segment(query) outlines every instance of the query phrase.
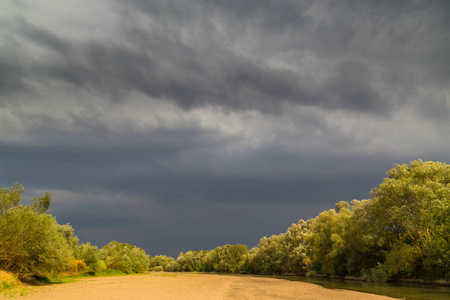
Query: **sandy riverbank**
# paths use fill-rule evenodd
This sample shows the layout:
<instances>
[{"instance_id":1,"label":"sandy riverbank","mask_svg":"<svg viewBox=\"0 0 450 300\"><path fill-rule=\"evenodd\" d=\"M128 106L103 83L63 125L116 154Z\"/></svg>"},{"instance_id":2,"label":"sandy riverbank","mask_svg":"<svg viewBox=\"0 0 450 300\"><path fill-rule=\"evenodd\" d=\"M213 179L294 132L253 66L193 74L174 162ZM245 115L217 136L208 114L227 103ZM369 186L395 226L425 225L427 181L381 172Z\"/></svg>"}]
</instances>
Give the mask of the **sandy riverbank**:
<instances>
[{"instance_id":1,"label":"sandy riverbank","mask_svg":"<svg viewBox=\"0 0 450 300\"><path fill-rule=\"evenodd\" d=\"M313 284L261 277L182 273L153 273L146 275L90 278L78 280L72 283L38 287L29 287L26 296L15 295L14 299L43 300L108 299L145 299L184 300L193 299L200 300L259 299L306 299L310 300L317 299L351 300L362 299L372 300L393 299L388 297L343 290L331 290ZM0 300L4 296L0 295Z\"/></svg>"}]
</instances>

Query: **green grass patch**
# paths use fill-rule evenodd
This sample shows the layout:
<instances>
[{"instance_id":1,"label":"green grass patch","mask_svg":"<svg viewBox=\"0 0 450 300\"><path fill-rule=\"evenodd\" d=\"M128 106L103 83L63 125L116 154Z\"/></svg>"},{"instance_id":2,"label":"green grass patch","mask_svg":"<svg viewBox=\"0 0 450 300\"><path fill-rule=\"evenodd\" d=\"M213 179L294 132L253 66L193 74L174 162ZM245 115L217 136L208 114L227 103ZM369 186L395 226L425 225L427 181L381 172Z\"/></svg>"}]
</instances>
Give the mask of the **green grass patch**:
<instances>
[{"instance_id":1,"label":"green grass patch","mask_svg":"<svg viewBox=\"0 0 450 300\"><path fill-rule=\"evenodd\" d=\"M28 287L24 286L13 274L5 271L0 270L0 296L2 296L8 298L12 298L16 296L17 295L23 296L28 295L29 291Z\"/></svg>"}]
</instances>

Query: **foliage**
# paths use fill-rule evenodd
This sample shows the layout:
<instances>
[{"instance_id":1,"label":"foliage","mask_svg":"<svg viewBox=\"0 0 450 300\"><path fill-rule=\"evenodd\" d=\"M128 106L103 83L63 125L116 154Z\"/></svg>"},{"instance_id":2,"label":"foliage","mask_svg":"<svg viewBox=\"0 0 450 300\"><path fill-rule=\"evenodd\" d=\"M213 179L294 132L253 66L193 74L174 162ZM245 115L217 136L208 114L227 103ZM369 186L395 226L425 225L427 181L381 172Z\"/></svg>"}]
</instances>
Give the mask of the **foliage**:
<instances>
[{"instance_id":1,"label":"foliage","mask_svg":"<svg viewBox=\"0 0 450 300\"><path fill-rule=\"evenodd\" d=\"M71 250L71 255L76 258L77 254L79 241L78 237L74 235L74 231L73 227L69 224L59 225L58 223L57 228L58 232L60 232L66 241L69 246Z\"/></svg>"},{"instance_id":2,"label":"foliage","mask_svg":"<svg viewBox=\"0 0 450 300\"><path fill-rule=\"evenodd\" d=\"M148 270L150 261L150 256L146 254L144 250L135 246L125 243L120 243L115 241L111 241L100 250L100 256L106 263L107 269L119 270L125 273L135 272L136 273L140 273Z\"/></svg>"},{"instance_id":3,"label":"foliage","mask_svg":"<svg viewBox=\"0 0 450 300\"><path fill-rule=\"evenodd\" d=\"M397 165L388 172L388 176L379 187L372 190L372 199L367 208L367 219L372 224L371 232L377 242L387 254L385 263L389 273L393 276L407 277L425 275L433 277L450 277L450 264L448 259L450 246L450 165L437 162L424 162L419 160L413 162L409 165Z\"/></svg>"},{"instance_id":4,"label":"foliage","mask_svg":"<svg viewBox=\"0 0 450 300\"><path fill-rule=\"evenodd\" d=\"M189 272L195 272L210 271L205 269L203 262L206 255L207 251L203 250L199 250L201 251L189 251L185 253L181 252L176 260L176 261L178 265L178 271Z\"/></svg>"},{"instance_id":5,"label":"foliage","mask_svg":"<svg viewBox=\"0 0 450 300\"><path fill-rule=\"evenodd\" d=\"M339 276L358 276L369 281L384 281L397 278L435 278L450 279L450 165L438 162L425 162L418 160L406 165L397 165L387 173L388 177L376 188L372 190L370 199L338 202L335 208L322 212L316 217L307 221L302 220L288 228L285 233L262 238L257 246L249 250L245 245L226 245L210 250L189 251L181 254L175 259L162 255L151 258L144 250L129 244L112 241L101 249L88 243L80 245L70 224L60 225L48 213L52 199L50 194L35 198L30 206L19 205L24 187L16 183L10 189L0 188L0 267L20 275L32 274L40 276L72 268L76 272L137 273L149 270L270 274L287 274Z\"/></svg>"},{"instance_id":6,"label":"foliage","mask_svg":"<svg viewBox=\"0 0 450 300\"><path fill-rule=\"evenodd\" d=\"M73 274L78 274L86 272L86 271L88 268L86 264L83 260L79 260L73 259L74 260L70 260L68 270L70 272Z\"/></svg>"},{"instance_id":7,"label":"foliage","mask_svg":"<svg viewBox=\"0 0 450 300\"><path fill-rule=\"evenodd\" d=\"M244 264L247 252L247 246L239 244L237 245L227 245L215 248L215 249L207 251L203 250L197 251L189 251L185 253L181 252L176 261L176 264L169 264L166 270L171 271L205 272L234 273L240 272Z\"/></svg>"},{"instance_id":8,"label":"foliage","mask_svg":"<svg viewBox=\"0 0 450 300\"><path fill-rule=\"evenodd\" d=\"M106 269L106 265L103 261L103 265L100 256L100 252L97 246L92 245L88 242L89 243L82 244L78 247L77 252L77 258L83 260L87 267L87 272L100 272Z\"/></svg>"},{"instance_id":9,"label":"foliage","mask_svg":"<svg viewBox=\"0 0 450 300\"><path fill-rule=\"evenodd\" d=\"M379 262L378 262L376 266L370 270L368 270L370 271L362 270L361 278L366 281L373 282L385 282L388 280L389 276L386 266Z\"/></svg>"},{"instance_id":10,"label":"foliage","mask_svg":"<svg viewBox=\"0 0 450 300\"><path fill-rule=\"evenodd\" d=\"M67 268L68 262L72 255L71 249L61 229L61 227L51 215L44 213L49 210L51 201L51 195L47 193L44 197L34 199L32 206L19 206L23 191L23 187L15 183L11 189L1 188L0 194L0 267L6 270L12 271L22 277L28 274L37 275L44 275L49 273L61 271Z\"/></svg>"},{"instance_id":11,"label":"foliage","mask_svg":"<svg viewBox=\"0 0 450 300\"><path fill-rule=\"evenodd\" d=\"M207 251L201 250L181 253L175 262L170 266L170 270L195 271L237 272L263 274L289 274L338 276L343 277L348 275L359 276L369 281L385 281L391 278L406 278L413 277L450 279L450 165L438 162L425 162L418 160L408 165L396 165L380 185L371 191L371 199L361 200L354 200L350 203L343 201L336 204L335 208L322 212L316 217L307 221L300 220L297 224L293 224L285 233L262 238L257 247L248 250L241 248L236 257L234 246L228 245Z\"/></svg>"},{"instance_id":12,"label":"foliage","mask_svg":"<svg viewBox=\"0 0 450 300\"><path fill-rule=\"evenodd\" d=\"M74 273L94 273L103 271L107 268L128 272L143 272L148 270L150 258L143 249L127 244L118 243L113 241L100 250L89 243L79 245L79 240L74 234L74 230L69 224L61 225L57 223L55 218L48 213L51 207L52 197L50 193L33 199L31 205L25 206L19 205L23 194L23 186L17 183L10 188L0 188L0 268L11 271L22 277L32 275L42 278L46 278L51 274L66 271Z\"/></svg>"},{"instance_id":13,"label":"foliage","mask_svg":"<svg viewBox=\"0 0 450 300\"><path fill-rule=\"evenodd\" d=\"M166 255L162 255L158 256L154 256L154 257L150 259L149 268L149 270L158 271L158 270L163 271L174 271L173 268L173 263L175 262L174 258L165 256ZM167 267L170 266L169 268Z\"/></svg>"},{"instance_id":14,"label":"foliage","mask_svg":"<svg viewBox=\"0 0 450 300\"><path fill-rule=\"evenodd\" d=\"M6 188L0 188L0 216L2 216L11 208L19 205L21 199L23 194L23 190L24 190L23 186L17 183L15 183L10 189Z\"/></svg>"},{"instance_id":15,"label":"foliage","mask_svg":"<svg viewBox=\"0 0 450 300\"><path fill-rule=\"evenodd\" d=\"M247 252L247 246L239 244L237 245L227 245L220 247L218 247L206 253L204 260L205 267L205 271L213 271L221 273L238 273L242 266L244 261L245 256Z\"/></svg>"},{"instance_id":16,"label":"foliage","mask_svg":"<svg viewBox=\"0 0 450 300\"><path fill-rule=\"evenodd\" d=\"M165 270L164 269L162 266L157 266L153 268L153 271L157 272L161 272Z\"/></svg>"}]
</instances>

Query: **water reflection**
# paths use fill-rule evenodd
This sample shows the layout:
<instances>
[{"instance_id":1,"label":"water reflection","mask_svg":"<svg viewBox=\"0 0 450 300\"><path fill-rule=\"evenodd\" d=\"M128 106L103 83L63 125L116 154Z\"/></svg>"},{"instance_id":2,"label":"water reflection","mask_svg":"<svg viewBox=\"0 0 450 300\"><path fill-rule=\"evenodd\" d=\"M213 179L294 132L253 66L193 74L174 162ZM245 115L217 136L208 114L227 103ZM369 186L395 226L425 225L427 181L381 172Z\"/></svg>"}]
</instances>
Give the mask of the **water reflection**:
<instances>
[{"instance_id":1,"label":"water reflection","mask_svg":"<svg viewBox=\"0 0 450 300\"><path fill-rule=\"evenodd\" d=\"M370 283L355 281L348 281L331 279L309 278L298 276L277 276L277 278L314 283L330 289L344 289L389 296L391 297L409 300L450 300L450 287L431 286L415 284L391 283Z\"/></svg>"}]
</instances>

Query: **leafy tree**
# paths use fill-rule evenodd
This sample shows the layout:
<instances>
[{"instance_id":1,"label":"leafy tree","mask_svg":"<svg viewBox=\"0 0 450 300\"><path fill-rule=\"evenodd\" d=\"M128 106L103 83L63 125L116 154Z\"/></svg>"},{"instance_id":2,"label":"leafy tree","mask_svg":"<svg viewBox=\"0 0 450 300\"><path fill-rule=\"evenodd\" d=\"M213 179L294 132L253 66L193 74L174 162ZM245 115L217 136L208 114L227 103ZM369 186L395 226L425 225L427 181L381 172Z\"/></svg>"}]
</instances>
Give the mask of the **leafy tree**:
<instances>
[{"instance_id":1,"label":"leafy tree","mask_svg":"<svg viewBox=\"0 0 450 300\"><path fill-rule=\"evenodd\" d=\"M165 269L172 271L179 270L177 271L198 272L211 272L234 273L240 272L243 267L247 254L247 246L239 244L235 245L226 245L210 250L189 251L185 253L181 252L176 261L177 262L169 262Z\"/></svg>"},{"instance_id":2,"label":"leafy tree","mask_svg":"<svg viewBox=\"0 0 450 300\"><path fill-rule=\"evenodd\" d=\"M11 208L19 205L21 199L23 194L24 187L18 183L14 183L14 184L10 189L6 188L0 188L0 216L3 215Z\"/></svg>"},{"instance_id":3,"label":"leafy tree","mask_svg":"<svg viewBox=\"0 0 450 300\"><path fill-rule=\"evenodd\" d=\"M235 245L226 245L221 247L217 247L216 249L209 251L210 255L206 258L209 260L209 264L213 263L213 270L216 272L237 273L241 268L244 261L247 250L247 246L240 244Z\"/></svg>"},{"instance_id":4,"label":"leafy tree","mask_svg":"<svg viewBox=\"0 0 450 300\"><path fill-rule=\"evenodd\" d=\"M120 270L120 271L128 273L133 272L140 273L148 270L150 261L150 256L146 254L144 250L135 246L125 243L120 243L116 241L111 241L100 250L100 256L105 262L108 269Z\"/></svg>"},{"instance_id":5,"label":"leafy tree","mask_svg":"<svg viewBox=\"0 0 450 300\"><path fill-rule=\"evenodd\" d=\"M174 260L175 261L170 261L167 265L164 270L170 272L175 272L180 270L180 267L178 263Z\"/></svg>"},{"instance_id":6,"label":"leafy tree","mask_svg":"<svg viewBox=\"0 0 450 300\"><path fill-rule=\"evenodd\" d=\"M74 235L74 231L73 227L69 224L59 225L58 223L57 229L62 235L67 242L72 251L72 256L75 257L77 256L79 241L78 237Z\"/></svg>"},{"instance_id":7,"label":"leafy tree","mask_svg":"<svg viewBox=\"0 0 450 300\"><path fill-rule=\"evenodd\" d=\"M287 254L283 250L282 240L284 239L283 234L279 235L273 235L269 238L263 237L260 241L256 249L251 253L250 262L250 266L246 267L254 273L265 274L279 274L283 273L283 266L285 266L287 262L288 258Z\"/></svg>"},{"instance_id":8,"label":"leafy tree","mask_svg":"<svg viewBox=\"0 0 450 300\"><path fill-rule=\"evenodd\" d=\"M409 276L422 274L427 271L434 276L442 276L450 273L450 265L449 260L442 260L443 256L442 249L449 250L450 224L450 165L438 162L425 162L418 160L409 164L397 165L388 172L388 177L376 188L372 190L371 204L368 208L368 215L377 243L383 246L387 251L386 264L390 273L397 276Z\"/></svg>"},{"instance_id":9,"label":"leafy tree","mask_svg":"<svg viewBox=\"0 0 450 300\"><path fill-rule=\"evenodd\" d=\"M312 233L310 240L313 267L316 271L326 275L340 276L344 276L348 274L346 267L347 260L346 249L347 251L345 236L348 224L351 218L351 212L344 206L342 207L338 205L339 212L332 209L322 212L314 219L310 221Z\"/></svg>"},{"instance_id":10,"label":"leafy tree","mask_svg":"<svg viewBox=\"0 0 450 300\"><path fill-rule=\"evenodd\" d=\"M303 220L301 220L296 224L292 224L291 226L283 236L283 238L281 242L283 246L283 250L286 254L287 258L286 264L283 269L283 273L303 275L310 269L311 265L311 260L309 254L310 250L309 249L308 240L311 236L311 232L309 224Z\"/></svg>"},{"instance_id":11,"label":"leafy tree","mask_svg":"<svg viewBox=\"0 0 450 300\"><path fill-rule=\"evenodd\" d=\"M162 270L169 271L167 267L170 265L172 269L169 270L172 271L173 271L173 266L171 263L175 261L175 259L171 257L168 257L164 255L159 255L161 256L154 256L154 257L150 259L149 268L150 270L154 270L157 267L162 267Z\"/></svg>"},{"instance_id":12,"label":"leafy tree","mask_svg":"<svg viewBox=\"0 0 450 300\"><path fill-rule=\"evenodd\" d=\"M406 165L396 165L380 185L371 191L371 199L361 200L354 200L350 203L343 201L337 203L334 208L320 213L317 217L306 222L302 220L290 227L285 233L262 238L257 246L247 251L246 247L228 245L208 251L189 251L180 255L170 268L185 271L237 272L271 274L304 274L307 270L329 276L359 276L370 281L385 281L391 277L419 277L450 278L450 165L438 162L425 162L418 160Z\"/></svg>"},{"instance_id":13,"label":"leafy tree","mask_svg":"<svg viewBox=\"0 0 450 300\"><path fill-rule=\"evenodd\" d=\"M52 197L50 193L46 192L44 196L42 197L36 197L34 198L31 206L33 210L34 210L38 213L45 213L49 211L50 209L51 204L52 200Z\"/></svg>"},{"instance_id":14,"label":"leafy tree","mask_svg":"<svg viewBox=\"0 0 450 300\"><path fill-rule=\"evenodd\" d=\"M205 257L208 251L202 250L198 250L200 251L189 251L185 253L181 252L178 257L176 261L177 262L179 267L179 271L190 272L199 272L206 271L205 269L204 260L205 262Z\"/></svg>"},{"instance_id":15,"label":"leafy tree","mask_svg":"<svg viewBox=\"0 0 450 300\"><path fill-rule=\"evenodd\" d=\"M89 272L97 272L102 271L102 266L100 256L100 252L97 246L92 245L88 242L89 243L82 244L78 247L77 252L77 258L78 258L84 261L87 267Z\"/></svg>"},{"instance_id":16,"label":"leafy tree","mask_svg":"<svg viewBox=\"0 0 450 300\"><path fill-rule=\"evenodd\" d=\"M16 182L10 189L4 188L0 188L0 267L7 270L15 272L22 277L29 274L36 275L45 275L54 272L65 270L68 266L68 262L72 257L72 250L67 241L64 231L67 227L62 226L57 223L54 217L46 213L50 208L52 199L50 194L46 193L43 197L35 198L32 205L26 206L20 205L20 201L23 194L23 186Z\"/></svg>"}]
</instances>

